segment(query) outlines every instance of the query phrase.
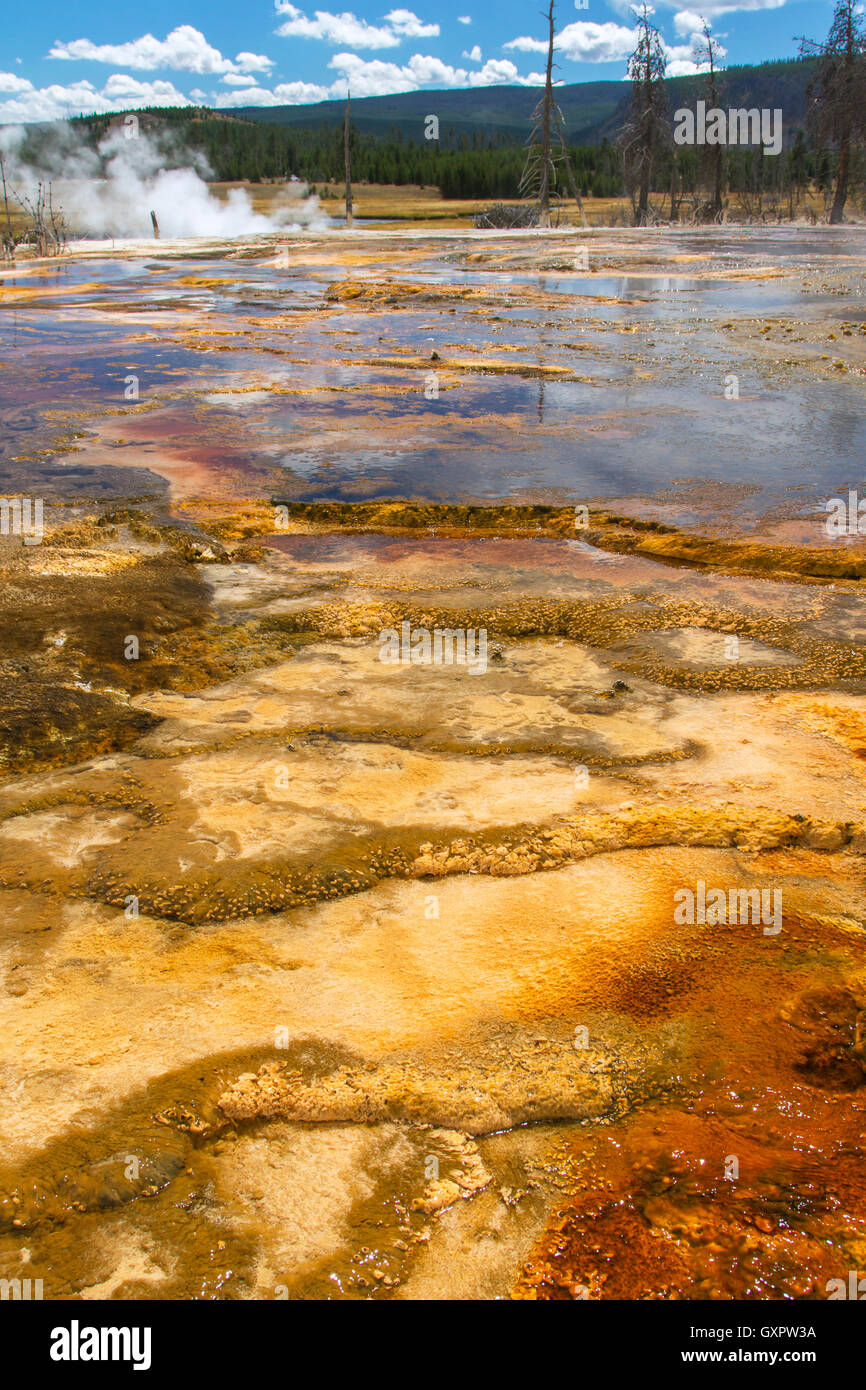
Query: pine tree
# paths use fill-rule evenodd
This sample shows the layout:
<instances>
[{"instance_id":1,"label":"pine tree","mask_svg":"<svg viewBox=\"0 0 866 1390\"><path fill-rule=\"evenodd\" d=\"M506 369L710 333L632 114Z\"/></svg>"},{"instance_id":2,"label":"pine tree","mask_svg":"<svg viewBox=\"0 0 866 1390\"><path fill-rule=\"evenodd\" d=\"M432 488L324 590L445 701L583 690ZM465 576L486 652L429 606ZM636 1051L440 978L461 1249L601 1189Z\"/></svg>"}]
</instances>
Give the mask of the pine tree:
<instances>
[{"instance_id":1,"label":"pine tree","mask_svg":"<svg viewBox=\"0 0 866 1390\"><path fill-rule=\"evenodd\" d=\"M665 139L667 100L664 85L666 60L659 30L650 22L648 5L644 3L640 11L636 13L638 41L628 63L628 72L633 88L631 109L619 140L623 154L626 179L634 204L634 189L638 191L635 207L635 225L646 225L649 220L649 194L652 175L658 152Z\"/></svg>"},{"instance_id":2,"label":"pine tree","mask_svg":"<svg viewBox=\"0 0 866 1390\"><path fill-rule=\"evenodd\" d=\"M808 108L807 121L818 148L833 146L838 152L835 193L829 215L830 224L842 223L851 178L852 148L866 136L866 32L858 0L838 0L827 39L823 44L802 38L800 42L801 57L818 57L817 72L807 91Z\"/></svg>"},{"instance_id":3,"label":"pine tree","mask_svg":"<svg viewBox=\"0 0 866 1390\"><path fill-rule=\"evenodd\" d=\"M351 228L353 224L353 207L351 177L350 139L350 94L347 88L347 99L345 115L343 139L344 147L345 193L345 201L346 223L347 228Z\"/></svg>"}]
</instances>

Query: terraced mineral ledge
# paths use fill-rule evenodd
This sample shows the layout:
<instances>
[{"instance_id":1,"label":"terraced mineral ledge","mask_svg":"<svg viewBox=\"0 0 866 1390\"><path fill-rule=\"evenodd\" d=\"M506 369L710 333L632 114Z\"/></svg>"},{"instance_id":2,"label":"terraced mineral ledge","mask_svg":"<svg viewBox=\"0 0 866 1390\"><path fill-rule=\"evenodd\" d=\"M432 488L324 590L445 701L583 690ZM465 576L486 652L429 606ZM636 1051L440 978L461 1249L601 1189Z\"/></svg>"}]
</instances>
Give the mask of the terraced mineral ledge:
<instances>
[{"instance_id":1,"label":"terraced mineral ledge","mask_svg":"<svg viewBox=\"0 0 866 1390\"><path fill-rule=\"evenodd\" d=\"M592 233L589 273L572 271L573 237L304 237L283 261L275 244L143 248L2 272L2 492L45 499L44 535L2 537L0 784L0 1278L39 1277L52 1299L493 1298L813 1299L866 1261L866 952L863 855L866 850L866 550L857 531L832 539L823 502L863 484L863 233L819 232ZM732 370L742 395L723 397Z\"/></svg>"}]
</instances>

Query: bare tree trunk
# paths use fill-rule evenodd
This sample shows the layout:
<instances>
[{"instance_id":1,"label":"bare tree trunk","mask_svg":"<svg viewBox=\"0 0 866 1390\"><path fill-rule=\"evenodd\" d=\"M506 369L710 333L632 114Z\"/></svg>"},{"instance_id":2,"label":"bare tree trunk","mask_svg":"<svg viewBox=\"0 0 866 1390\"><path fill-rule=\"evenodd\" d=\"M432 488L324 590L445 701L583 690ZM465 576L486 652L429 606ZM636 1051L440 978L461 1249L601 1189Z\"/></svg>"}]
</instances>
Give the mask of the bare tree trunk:
<instances>
[{"instance_id":1,"label":"bare tree trunk","mask_svg":"<svg viewBox=\"0 0 866 1390\"><path fill-rule=\"evenodd\" d=\"M567 144L560 110L558 105L554 105L564 164L571 189L581 217L581 224L585 229L588 225L586 215L568 154Z\"/></svg>"},{"instance_id":2,"label":"bare tree trunk","mask_svg":"<svg viewBox=\"0 0 866 1390\"><path fill-rule=\"evenodd\" d=\"M847 198L850 173L850 141L846 134L840 143L838 171L834 198L828 219L830 224L842 224L844 208Z\"/></svg>"},{"instance_id":3,"label":"bare tree trunk","mask_svg":"<svg viewBox=\"0 0 866 1390\"><path fill-rule=\"evenodd\" d=\"M866 133L866 28L862 17L863 5L857 0L836 0L832 24L826 41L818 44L803 38L800 43L800 57L818 58L817 73L807 88L808 115L818 149L838 148L838 160L835 187L832 192L824 185L824 204L830 224L842 224L852 179L858 172L856 163L852 167L852 151L860 146Z\"/></svg>"},{"instance_id":4,"label":"bare tree trunk","mask_svg":"<svg viewBox=\"0 0 866 1390\"><path fill-rule=\"evenodd\" d=\"M57 252L62 253L66 239L65 222L61 209L59 214L55 211L53 200L53 184L49 182L49 198L48 202L51 230L55 243Z\"/></svg>"},{"instance_id":5,"label":"bare tree trunk","mask_svg":"<svg viewBox=\"0 0 866 1390\"><path fill-rule=\"evenodd\" d=\"M12 231L11 216L9 208L4 164L2 158L0 158L0 178L2 178L2 185L7 227L7 233L10 256L15 245Z\"/></svg>"},{"instance_id":6,"label":"bare tree trunk","mask_svg":"<svg viewBox=\"0 0 866 1390\"><path fill-rule=\"evenodd\" d=\"M350 141L350 94L348 90L344 124L345 191L346 225L350 229L353 225L353 206L351 180Z\"/></svg>"},{"instance_id":7,"label":"bare tree trunk","mask_svg":"<svg viewBox=\"0 0 866 1390\"><path fill-rule=\"evenodd\" d=\"M673 155L671 171L670 192L669 221L674 222L678 221L678 208L679 206L677 197L678 169L677 149L675 145Z\"/></svg>"},{"instance_id":8,"label":"bare tree trunk","mask_svg":"<svg viewBox=\"0 0 866 1390\"><path fill-rule=\"evenodd\" d=\"M645 109L648 115L646 147L643 153L636 224L644 227L649 221L648 213L651 170L655 139L655 125L652 115L653 103L652 80L650 64L647 60L645 81L646 95Z\"/></svg>"},{"instance_id":9,"label":"bare tree trunk","mask_svg":"<svg viewBox=\"0 0 866 1390\"><path fill-rule=\"evenodd\" d=\"M647 225L648 221L649 188L650 184L650 166L648 158L642 166L636 220L636 225L643 226Z\"/></svg>"},{"instance_id":10,"label":"bare tree trunk","mask_svg":"<svg viewBox=\"0 0 866 1390\"><path fill-rule=\"evenodd\" d=\"M160 239L160 233L159 226L155 212L156 211L151 210L150 214L153 230L154 239Z\"/></svg>"},{"instance_id":11,"label":"bare tree trunk","mask_svg":"<svg viewBox=\"0 0 866 1390\"><path fill-rule=\"evenodd\" d=\"M721 144L717 144L714 149L713 156L713 185L712 208L714 220L719 221L722 211L723 157L723 148ZM716 85L716 77L714 44L708 24L705 20L703 28L709 66L710 96L712 108L716 109L718 105L718 97Z\"/></svg>"},{"instance_id":12,"label":"bare tree trunk","mask_svg":"<svg viewBox=\"0 0 866 1390\"><path fill-rule=\"evenodd\" d=\"M548 15L549 38L542 126L540 185L539 192L539 227L550 227L550 177L551 155L551 122L553 103L552 75L554 40L554 0L550 0Z\"/></svg>"},{"instance_id":13,"label":"bare tree trunk","mask_svg":"<svg viewBox=\"0 0 866 1390\"><path fill-rule=\"evenodd\" d=\"M723 211L723 176L724 154L723 146L718 145L714 153L714 182L713 203L714 217L719 221Z\"/></svg>"}]
</instances>

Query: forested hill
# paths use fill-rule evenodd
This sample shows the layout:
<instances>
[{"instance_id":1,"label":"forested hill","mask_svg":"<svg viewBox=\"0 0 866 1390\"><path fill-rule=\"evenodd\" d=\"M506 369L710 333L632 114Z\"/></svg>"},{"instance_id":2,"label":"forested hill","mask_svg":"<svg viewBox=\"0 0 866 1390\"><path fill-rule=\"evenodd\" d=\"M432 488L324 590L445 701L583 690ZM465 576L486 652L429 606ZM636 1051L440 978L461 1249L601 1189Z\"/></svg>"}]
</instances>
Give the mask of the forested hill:
<instances>
[{"instance_id":1,"label":"forested hill","mask_svg":"<svg viewBox=\"0 0 866 1390\"><path fill-rule=\"evenodd\" d=\"M539 87L501 86L487 88L423 91L351 100L351 120L357 130L387 139L399 130L404 139L423 137L425 118L432 113L439 118L441 135L468 136L499 131L522 143L531 128L531 115L541 95ZM590 143L595 132L615 114L625 92L622 81L604 81L558 87L557 96L570 138L580 143ZM340 100L305 105L262 108L236 108L233 113L240 118L284 125L342 125L346 101Z\"/></svg>"},{"instance_id":2,"label":"forested hill","mask_svg":"<svg viewBox=\"0 0 866 1390\"><path fill-rule=\"evenodd\" d=\"M446 198L516 198L524 165L532 112L539 99L539 89L498 87L485 89L417 92L351 102L351 164L356 181L380 184L437 186ZM343 127L345 102L288 107L247 108L230 112L199 108L155 108L139 113L144 128L158 139L168 165L185 163L192 151L200 151L216 180L256 182L295 175L317 185L343 180L344 172ZM623 190L622 163L615 142L632 98L630 82L604 82L559 87L557 92L580 194L601 197L618 196ZM725 70L718 75L718 99L724 106L782 108L787 158L801 158L806 89L813 63L793 60ZM705 77L674 78L667 82L669 112L707 97ZM123 114L76 117L72 122L95 150L108 129L122 124ZM40 165L40 144L51 143L53 126L28 126L29 162ZM439 117L439 141L425 138L425 121L430 114ZM752 156L741 150L736 158L748 163Z\"/></svg>"},{"instance_id":3,"label":"forested hill","mask_svg":"<svg viewBox=\"0 0 866 1390\"><path fill-rule=\"evenodd\" d=\"M389 138L397 131L405 138L423 139L425 117L436 114L443 137L501 132L522 141L531 129L531 116L541 94L538 88L502 86L489 88L415 92L352 100L352 123L358 131ZM782 108L785 131L793 131L803 124L806 86L813 68L812 61L792 59L726 68L720 76L720 97L726 106ZM630 97L630 85L622 80L560 85L555 92L571 144L597 144L618 134ZM284 126L341 126L346 104L340 100L301 106L235 108L234 114L239 118ZM700 76L666 79L670 108L689 105L705 95L705 78Z\"/></svg>"}]
</instances>

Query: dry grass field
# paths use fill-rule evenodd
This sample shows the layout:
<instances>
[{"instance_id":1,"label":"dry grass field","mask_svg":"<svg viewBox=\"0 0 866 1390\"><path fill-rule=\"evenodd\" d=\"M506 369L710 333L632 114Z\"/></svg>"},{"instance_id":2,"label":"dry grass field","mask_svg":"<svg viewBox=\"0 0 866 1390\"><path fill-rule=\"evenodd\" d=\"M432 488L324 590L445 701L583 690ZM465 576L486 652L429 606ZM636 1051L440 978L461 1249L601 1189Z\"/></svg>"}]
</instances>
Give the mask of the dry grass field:
<instances>
[{"instance_id":1,"label":"dry grass field","mask_svg":"<svg viewBox=\"0 0 866 1390\"><path fill-rule=\"evenodd\" d=\"M411 185L362 184L352 185L355 219L374 223L398 221L458 229L466 228L481 211L500 199L445 199L437 188ZM584 207L588 224L595 227L633 225L629 199L624 196L613 198L584 198ZM232 188L246 187L256 211L264 212L285 198L287 186L283 184L214 183L210 186L218 196L225 197ZM335 219L345 216L344 184L314 184L324 210ZM796 220L821 221L826 215L823 198L811 190L793 211ZM563 225L580 225L579 214L573 202L568 199L553 213ZM749 221L748 209L735 194L728 199L728 221ZM665 221L668 209L667 195L660 191L653 196L653 205L660 219ZM849 220L858 220L864 211L862 205L851 202L848 209ZM778 212L765 201L763 221L777 222ZM691 206L684 202L680 211L680 220L686 224L691 220ZM789 209L786 201L781 207L782 220L788 220Z\"/></svg>"},{"instance_id":2,"label":"dry grass field","mask_svg":"<svg viewBox=\"0 0 866 1390\"><path fill-rule=\"evenodd\" d=\"M442 230L465 230L471 227L476 216L499 199L444 199L437 188L400 185L357 184L353 186L355 223L372 227L398 223ZM305 184L225 182L213 182L209 186L213 194L224 201L234 189L245 189L255 211L266 215L287 202L301 201L308 190ZM583 200L587 223L591 227L628 227L634 223L628 198L587 198ZM791 220L787 201L777 209L766 202L760 216L735 195L729 196L726 220L733 222L761 221L768 223ZM344 184L313 184L323 212L340 223L345 217ZM811 190L794 209L794 220L813 223L826 220L823 197ZM554 225L581 226L580 214L572 200L553 207ZM18 238L26 231L29 219L21 206L10 197L9 220L13 237ZM662 192L652 198L653 210L662 224L667 221L668 199ZM864 201L851 199L847 209L847 221L859 222L864 214ZM682 202L679 223L689 225L692 220L691 204ZM0 226L5 233L7 223L6 212L0 203ZM63 213L62 188L55 201ZM70 226L70 235L74 239L78 229Z\"/></svg>"}]
</instances>

